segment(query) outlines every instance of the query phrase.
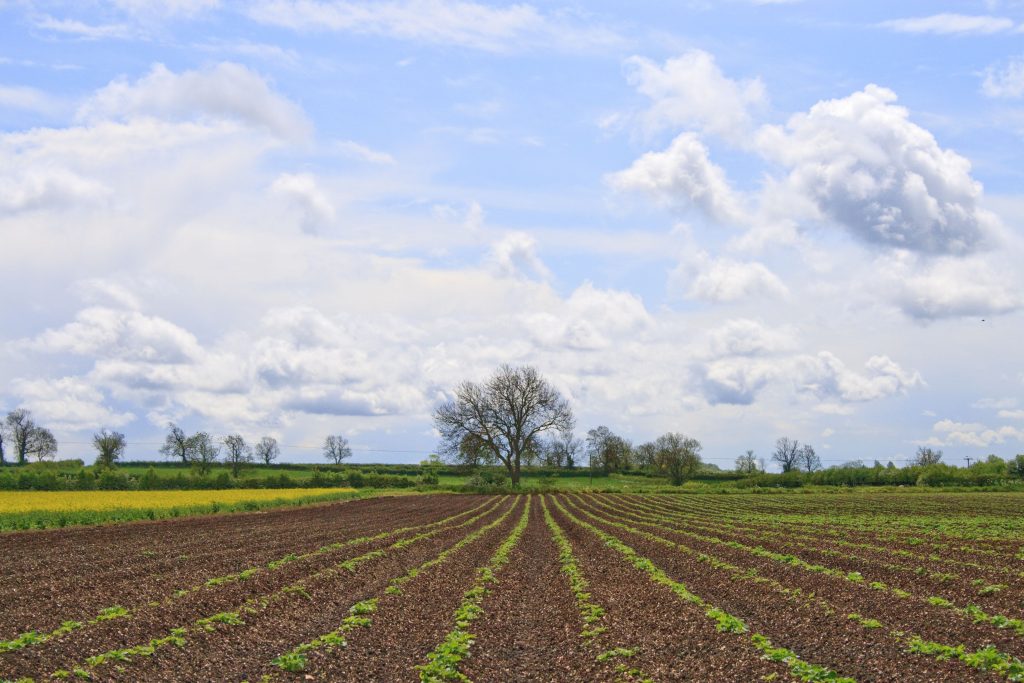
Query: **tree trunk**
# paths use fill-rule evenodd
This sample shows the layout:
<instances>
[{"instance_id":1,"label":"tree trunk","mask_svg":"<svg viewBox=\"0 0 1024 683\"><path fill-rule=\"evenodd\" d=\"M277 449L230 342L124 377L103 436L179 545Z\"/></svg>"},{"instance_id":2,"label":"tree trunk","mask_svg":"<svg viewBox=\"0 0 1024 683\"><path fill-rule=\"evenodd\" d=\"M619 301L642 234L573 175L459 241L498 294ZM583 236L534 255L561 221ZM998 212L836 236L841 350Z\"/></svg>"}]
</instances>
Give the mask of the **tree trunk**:
<instances>
[{"instance_id":1,"label":"tree trunk","mask_svg":"<svg viewBox=\"0 0 1024 683\"><path fill-rule=\"evenodd\" d=\"M520 482L520 460L517 456L513 461L512 482L512 487L515 489L519 488Z\"/></svg>"}]
</instances>

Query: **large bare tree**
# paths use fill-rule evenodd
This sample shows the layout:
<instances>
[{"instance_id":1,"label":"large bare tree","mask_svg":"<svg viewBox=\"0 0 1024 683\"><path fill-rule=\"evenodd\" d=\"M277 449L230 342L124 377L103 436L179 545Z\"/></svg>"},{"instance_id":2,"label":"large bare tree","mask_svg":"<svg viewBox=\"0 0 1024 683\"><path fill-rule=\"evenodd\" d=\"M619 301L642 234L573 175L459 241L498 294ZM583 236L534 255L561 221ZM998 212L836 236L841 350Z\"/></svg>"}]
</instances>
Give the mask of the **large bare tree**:
<instances>
[{"instance_id":1,"label":"large bare tree","mask_svg":"<svg viewBox=\"0 0 1024 683\"><path fill-rule=\"evenodd\" d=\"M5 419L5 429L14 451L18 464L23 465L27 462L27 457L31 449L33 437L37 428L30 412L22 407L9 412Z\"/></svg>"},{"instance_id":2,"label":"large bare tree","mask_svg":"<svg viewBox=\"0 0 1024 683\"><path fill-rule=\"evenodd\" d=\"M234 434L223 437L222 441L224 448L224 460L231 468L233 476L237 478L243 466L252 462L253 458L252 453L252 448L248 445L240 434Z\"/></svg>"},{"instance_id":3,"label":"large bare tree","mask_svg":"<svg viewBox=\"0 0 1024 683\"><path fill-rule=\"evenodd\" d=\"M454 399L439 406L434 413L434 423L442 438L440 452L450 459L458 461L467 441L484 450L495 460L504 465L514 487L519 486L521 462L537 444L541 435L548 431L569 432L574 426L574 417L568 402L531 366L514 367L504 364L484 384L466 381L455 387Z\"/></svg>"},{"instance_id":4,"label":"large bare tree","mask_svg":"<svg viewBox=\"0 0 1024 683\"><path fill-rule=\"evenodd\" d=\"M781 437L776 442L776 447L771 459L780 464L783 472L787 472L799 468L801 452L799 442L785 437Z\"/></svg>"},{"instance_id":5,"label":"large bare tree","mask_svg":"<svg viewBox=\"0 0 1024 683\"><path fill-rule=\"evenodd\" d=\"M325 458L332 462L336 465L340 465L353 454L349 444L347 438L341 435L330 435L325 438L324 444L322 448Z\"/></svg>"}]
</instances>

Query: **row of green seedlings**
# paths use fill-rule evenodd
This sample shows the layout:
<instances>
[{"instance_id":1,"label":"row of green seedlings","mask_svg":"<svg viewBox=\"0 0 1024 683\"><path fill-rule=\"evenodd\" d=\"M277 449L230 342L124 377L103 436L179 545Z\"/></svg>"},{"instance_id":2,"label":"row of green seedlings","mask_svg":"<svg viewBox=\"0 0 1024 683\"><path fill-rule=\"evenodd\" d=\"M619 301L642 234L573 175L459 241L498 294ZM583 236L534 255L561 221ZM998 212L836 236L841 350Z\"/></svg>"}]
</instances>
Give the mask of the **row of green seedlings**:
<instances>
[{"instance_id":1,"label":"row of green seedlings","mask_svg":"<svg viewBox=\"0 0 1024 683\"><path fill-rule=\"evenodd\" d=\"M790 509L780 509L776 512L772 509L753 511L738 505L728 505L719 500L707 501L707 507L726 516L758 522L769 516L774 524L796 528L813 528L827 523L842 528L828 529L826 533L838 536L847 535L851 530L863 533L878 540L931 547L936 550L947 552L954 550L976 555L987 555L1004 559L1008 557L1004 551L972 545L957 545L949 542L951 537L902 530L894 531L889 527L885 530L880 530L876 522L872 521L865 522L854 517L848 512L837 515L833 513L826 516L809 512L802 507L799 517L793 518L794 512ZM876 517L879 513L878 508L872 508L871 517ZM805 499L801 496L801 506L806 506ZM892 522L892 515L885 517L887 522ZM984 543L984 540L975 540L975 543ZM834 505L834 499L829 502Z\"/></svg>"},{"instance_id":2,"label":"row of green seedlings","mask_svg":"<svg viewBox=\"0 0 1024 683\"><path fill-rule=\"evenodd\" d=\"M175 638L165 637L152 640L148 643L125 648L111 650L86 659L85 664L56 672L52 675L58 678L70 672L81 678L89 678L91 670L113 661L127 662L136 656L150 656L158 649L170 645L185 646L185 635L214 630L217 625L229 626L240 626L246 624L241 615L256 615L266 610L270 605L296 596L311 600L307 587L310 581L328 579L346 572L355 572L358 566L369 561L406 548L441 533L446 528L436 528L396 541L385 548L371 551L319 571L283 588L266 595L250 598L235 611L223 612L196 620L191 625L172 630L170 635L177 634ZM503 498L481 513L450 528L456 529L471 525L492 512Z\"/></svg>"},{"instance_id":3,"label":"row of green seedlings","mask_svg":"<svg viewBox=\"0 0 1024 683\"><path fill-rule=\"evenodd\" d=\"M463 600L454 613L454 627L426 658L428 662L417 666L421 682L435 683L441 681L469 681L468 677L459 670L459 663L469 655L470 646L475 642L475 636L469 630L471 624L483 614L482 602L491 591L493 584L497 583L497 574L508 561L509 556L521 538L528 523L532 504L532 495L527 500L522 514L517 524L491 557L488 564L478 569L474 584L463 596Z\"/></svg>"},{"instance_id":4,"label":"row of green seedlings","mask_svg":"<svg viewBox=\"0 0 1024 683\"><path fill-rule=\"evenodd\" d=\"M646 574L652 582L666 587L681 600L703 609L705 616L712 621L719 632L731 634L747 634L751 630L743 620L709 603L698 595L691 592L684 583L674 580L648 558L641 555L618 538L579 518L571 512L556 498L553 504L572 522L596 535L609 547L621 554L626 562ZM794 652L786 648L775 646L765 635L754 633L750 635L750 642L763 656L772 661L781 663L788 667L791 675L799 680L809 683L828 681L834 683L855 683L854 679L842 676L824 666L805 661Z\"/></svg>"},{"instance_id":5,"label":"row of green seedlings","mask_svg":"<svg viewBox=\"0 0 1024 683\"><path fill-rule=\"evenodd\" d=\"M541 501L545 522L559 551L559 560L562 573L567 576L584 626L580 635L586 644L593 644L598 637L607 631L606 627L598 624L602 621L605 614L604 608L592 600L588 582L578 564L568 537L555 520L549 509L546 498L542 496ZM653 679L649 677L638 667L631 667L624 663L618 663L615 670L623 679L635 681L639 683L653 683ZM615 646L602 651L596 657L597 661L604 662L614 658L630 658L638 653L638 649Z\"/></svg>"},{"instance_id":6,"label":"row of green seedlings","mask_svg":"<svg viewBox=\"0 0 1024 683\"><path fill-rule=\"evenodd\" d=\"M463 516L472 514L490 502L486 501L472 509L428 524L399 528L372 535L329 544L310 552L299 555L290 553L269 562L264 566L255 566L230 574L212 578L189 588L176 590L161 601L149 601L148 607L168 607L182 598L198 591L238 581L245 581L262 572L272 572L288 564L336 552L352 546L370 543L411 532L443 526ZM118 605L101 609L95 617L84 621L66 620L57 628L48 632L33 630L21 633L11 640L0 640L0 653L9 652L53 641L71 633L113 619L130 617L134 611Z\"/></svg>"},{"instance_id":7,"label":"row of green seedlings","mask_svg":"<svg viewBox=\"0 0 1024 683\"><path fill-rule=\"evenodd\" d=\"M861 572L841 570L809 562L791 554L775 552L759 546L751 546L735 541L705 535L663 524L667 519L683 525L687 520L655 510L649 515L641 511L652 509L638 503L627 509L608 503L603 499L592 496L591 501L615 514L624 514L639 519L645 524L700 541L724 546L804 570L847 581L864 588L890 594L900 599L913 599L949 610L960 617L968 619L977 624L985 624L998 629L1009 629L1020 635L1024 635L1024 620L999 614L991 614L976 605L960 606L941 596L916 596L902 589L890 586L880 581L868 581Z\"/></svg>"},{"instance_id":8,"label":"row of green seedlings","mask_svg":"<svg viewBox=\"0 0 1024 683\"><path fill-rule=\"evenodd\" d=\"M296 672L304 671L308 663L308 654L313 651L347 646L346 634L358 628L370 628L372 621L370 614L376 611L379 598L375 597L355 603L338 629L298 645L288 652L273 659L271 663L285 671ZM504 522L512 513L516 506L512 506L500 516L486 525L472 532L444 550L436 556L409 570L401 576L391 579L384 591L386 595L402 595L402 585L418 576L423 572L444 563L463 548L473 543Z\"/></svg>"},{"instance_id":9,"label":"row of green seedlings","mask_svg":"<svg viewBox=\"0 0 1024 683\"><path fill-rule=\"evenodd\" d=\"M598 522L619 529L692 556L717 570L728 573L733 580L746 581L766 586L790 599L817 606L828 616L834 616L838 610L822 598L806 593L800 589L787 587L775 580L761 575L755 568L744 568L733 565L711 555L700 552L647 531L610 519L599 517L582 508L575 508L585 515ZM910 653L925 655L939 652L938 659L955 659L967 666L1001 675L1012 681L1024 680L1018 676L1022 663L1018 659L991 646L970 652L962 645L952 646L922 639L918 636L898 630L892 630L887 633L897 640ZM854 613L846 616L866 629L885 628L880 621ZM654 524L644 524L648 526L659 527Z\"/></svg>"},{"instance_id":10,"label":"row of green seedlings","mask_svg":"<svg viewBox=\"0 0 1024 683\"><path fill-rule=\"evenodd\" d=\"M910 573L940 582L947 582L962 578L959 574L951 572L936 572L920 566L911 566L882 561L878 559L832 549L819 547L821 539L814 536L790 532L776 532L720 521L698 521L702 517L661 502L635 503L630 499L613 498L626 505L633 505L671 516L682 524L685 520L686 527L704 530L713 533L726 534L784 543L805 550L838 558L862 562L902 573ZM1022 573L1005 567L988 567L975 563L951 559L945 560L935 555L924 557L906 551L894 550L867 544L837 540L829 540L833 544L849 547L861 548L886 554L895 554L905 557L968 566L976 570L1006 573L1016 577ZM987 596L1009 588L1008 584L987 582L981 578L970 581L980 596ZM812 542L806 543L797 539L804 539Z\"/></svg>"},{"instance_id":11,"label":"row of green seedlings","mask_svg":"<svg viewBox=\"0 0 1024 683\"><path fill-rule=\"evenodd\" d=\"M823 533L814 534L795 531L791 529L784 531L769 530L759 525L748 526L731 521L727 521L703 511L695 512L660 500L650 505L662 508L678 515L685 515L689 526L699 526L713 530L721 528L743 534L776 539L781 538L800 546L794 539L803 539L812 543L821 543L821 535L833 535L826 533L826 528L819 528ZM954 558L949 558L933 553L926 555L898 548L890 548L869 543L850 541L839 538L830 538L829 542L845 547L861 549L888 555L895 555L916 561L933 562L969 568L973 570L1011 575L1015 578L1024 577L1024 572L1004 566L986 565L976 562ZM908 567L904 565L886 565L882 566L926 576L941 581L957 578L958 574L931 571L923 567ZM878 564L878 560L861 558L854 555L847 556ZM633 499L620 497L619 499L629 501Z\"/></svg>"}]
</instances>

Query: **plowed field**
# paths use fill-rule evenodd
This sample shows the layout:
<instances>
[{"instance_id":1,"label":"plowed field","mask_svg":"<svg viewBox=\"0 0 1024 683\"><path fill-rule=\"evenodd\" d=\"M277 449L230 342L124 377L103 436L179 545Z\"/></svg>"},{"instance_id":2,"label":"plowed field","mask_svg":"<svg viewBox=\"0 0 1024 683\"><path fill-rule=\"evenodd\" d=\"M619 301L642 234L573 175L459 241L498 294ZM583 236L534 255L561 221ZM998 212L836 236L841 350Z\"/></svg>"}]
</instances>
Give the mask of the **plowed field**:
<instances>
[{"instance_id":1,"label":"plowed field","mask_svg":"<svg viewBox=\"0 0 1024 683\"><path fill-rule=\"evenodd\" d=\"M436 495L358 500L309 508L0 535L0 680L189 681L988 681L1024 681L1024 536L1020 511L1024 497L1010 494L937 495L627 495L570 493L553 495L485 496Z\"/></svg>"}]
</instances>

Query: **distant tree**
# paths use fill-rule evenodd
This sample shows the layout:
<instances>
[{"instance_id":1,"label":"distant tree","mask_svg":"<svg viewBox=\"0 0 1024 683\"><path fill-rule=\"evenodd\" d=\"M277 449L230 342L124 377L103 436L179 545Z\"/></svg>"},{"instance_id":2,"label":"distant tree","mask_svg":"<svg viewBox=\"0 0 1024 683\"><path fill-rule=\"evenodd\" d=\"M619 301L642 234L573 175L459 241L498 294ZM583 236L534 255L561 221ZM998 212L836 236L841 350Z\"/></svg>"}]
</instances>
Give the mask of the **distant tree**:
<instances>
[{"instance_id":1,"label":"distant tree","mask_svg":"<svg viewBox=\"0 0 1024 683\"><path fill-rule=\"evenodd\" d=\"M800 447L798 440L792 440L787 437L781 437L776 441L775 450L772 455L772 459L780 465L783 472L788 472L799 466Z\"/></svg>"},{"instance_id":2,"label":"distant tree","mask_svg":"<svg viewBox=\"0 0 1024 683\"><path fill-rule=\"evenodd\" d=\"M105 467L113 467L117 461L121 459L126 449L127 444L125 435L115 431L108 432L105 428L93 435L93 444L97 451L96 464Z\"/></svg>"},{"instance_id":3,"label":"distant tree","mask_svg":"<svg viewBox=\"0 0 1024 683\"><path fill-rule=\"evenodd\" d=\"M188 439L187 448L187 452L194 467L203 475L207 474L215 463L218 461L219 453L219 448L215 443L212 437L207 432L199 432Z\"/></svg>"},{"instance_id":4,"label":"distant tree","mask_svg":"<svg viewBox=\"0 0 1024 683\"><path fill-rule=\"evenodd\" d=\"M700 455L701 445L699 441L679 433L667 433L655 439L656 457L656 463L658 470L667 475L671 483L678 486L684 481L694 475L701 463Z\"/></svg>"},{"instance_id":5,"label":"distant tree","mask_svg":"<svg viewBox=\"0 0 1024 683\"><path fill-rule=\"evenodd\" d=\"M339 465L353 454L348 444L348 440L342 435L329 435L325 440L323 447L323 455L330 461L337 465Z\"/></svg>"},{"instance_id":6,"label":"distant tree","mask_svg":"<svg viewBox=\"0 0 1024 683\"><path fill-rule=\"evenodd\" d=\"M461 439L457 449L449 454L449 460L470 470L475 470L483 466L498 464L497 458L484 440L472 433L465 433Z\"/></svg>"},{"instance_id":7,"label":"distant tree","mask_svg":"<svg viewBox=\"0 0 1024 683\"><path fill-rule=\"evenodd\" d=\"M235 434L224 437L222 441L224 448L224 457L225 463L231 467L232 475L237 478L243 466L252 462L253 458L251 448L240 434Z\"/></svg>"},{"instance_id":8,"label":"distant tree","mask_svg":"<svg viewBox=\"0 0 1024 683\"><path fill-rule=\"evenodd\" d=\"M0 467L6 465L5 454L5 447L6 425L4 422L0 422Z\"/></svg>"},{"instance_id":9,"label":"distant tree","mask_svg":"<svg viewBox=\"0 0 1024 683\"><path fill-rule=\"evenodd\" d=\"M56 439L49 429L37 426L30 432L28 452L36 458L37 462L41 462L45 460L51 460L56 456L58 449L58 444Z\"/></svg>"},{"instance_id":10,"label":"distant tree","mask_svg":"<svg viewBox=\"0 0 1024 683\"><path fill-rule=\"evenodd\" d=\"M5 419L5 429L12 446L19 465L24 465L27 461L27 457L30 451L32 439L36 426L28 409L19 408L9 412Z\"/></svg>"},{"instance_id":11,"label":"distant tree","mask_svg":"<svg viewBox=\"0 0 1024 683\"><path fill-rule=\"evenodd\" d=\"M657 465L657 447L654 442L645 442L633 448L633 460L635 465L641 469L650 470L654 470Z\"/></svg>"},{"instance_id":12,"label":"distant tree","mask_svg":"<svg viewBox=\"0 0 1024 683\"><path fill-rule=\"evenodd\" d=\"M759 471L758 462L753 450L747 450L745 453L737 457L735 463L737 472L745 474L755 474Z\"/></svg>"},{"instance_id":13,"label":"distant tree","mask_svg":"<svg viewBox=\"0 0 1024 683\"><path fill-rule=\"evenodd\" d=\"M810 444L806 444L798 450L798 462L800 467L805 471L809 473L819 470L822 466L820 458L816 454L814 449Z\"/></svg>"},{"instance_id":14,"label":"distant tree","mask_svg":"<svg viewBox=\"0 0 1024 683\"><path fill-rule=\"evenodd\" d=\"M937 464L941 461L943 454L941 450L935 450L930 447L924 446L919 446L914 456L910 462L910 466L925 466Z\"/></svg>"},{"instance_id":15,"label":"distant tree","mask_svg":"<svg viewBox=\"0 0 1024 683\"><path fill-rule=\"evenodd\" d=\"M191 449L196 443L183 430L171 421L168 425L168 434L166 435L164 444L161 447L159 452L167 458L179 458L183 463L187 464L193 460L193 454Z\"/></svg>"},{"instance_id":16,"label":"distant tree","mask_svg":"<svg viewBox=\"0 0 1024 683\"><path fill-rule=\"evenodd\" d=\"M582 441L574 436L571 430L558 434L548 441L543 448L545 465L551 467L570 469L574 467L582 447Z\"/></svg>"},{"instance_id":17,"label":"distant tree","mask_svg":"<svg viewBox=\"0 0 1024 683\"><path fill-rule=\"evenodd\" d=\"M615 472L629 469L632 462L632 448L629 441L615 434L604 425L592 429L587 432L586 449L592 463L596 463L604 472Z\"/></svg>"},{"instance_id":18,"label":"distant tree","mask_svg":"<svg viewBox=\"0 0 1024 683\"><path fill-rule=\"evenodd\" d=\"M837 469L857 469L866 467L865 463L861 459L844 462L837 466ZM875 464L876 462L875 468L877 469L882 467L880 463L876 459Z\"/></svg>"},{"instance_id":19,"label":"distant tree","mask_svg":"<svg viewBox=\"0 0 1024 683\"><path fill-rule=\"evenodd\" d=\"M468 440L469 447L481 447L489 451L489 457L503 464L508 472L513 487L519 487L521 465L528 450L534 447L546 433L571 431L575 423L569 404L552 385L545 380L535 368L529 366L515 367L502 364L484 384L466 381L455 388L453 400L444 403L434 411L434 423L441 435L442 442L439 450L447 457L461 461L463 444Z\"/></svg>"},{"instance_id":20,"label":"distant tree","mask_svg":"<svg viewBox=\"0 0 1024 683\"><path fill-rule=\"evenodd\" d=\"M280 450L276 439L269 436L264 436L255 446L255 457L266 465L271 465L279 456Z\"/></svg>"},{"instance_id":21,"label":"distant tree","mask_svg":"<svg viewBox=\"0 0 1024 683\"><path fill-rule=\"evenodd\" d=\"M1007 464L1007 471L1009 476L1020 479L1024 479L1024 454L1018 454L1015 458L1008 461Z\"/></svg>"}]
</instances>

